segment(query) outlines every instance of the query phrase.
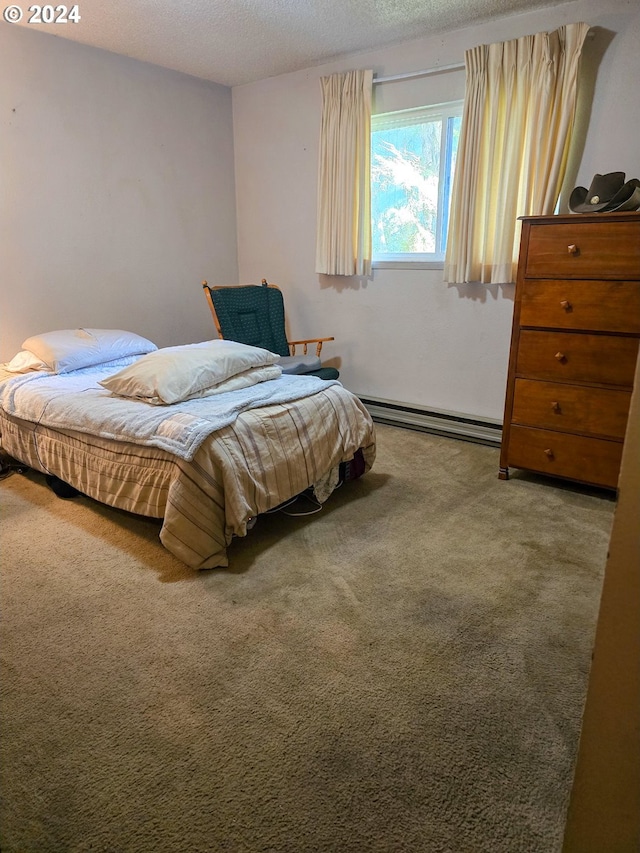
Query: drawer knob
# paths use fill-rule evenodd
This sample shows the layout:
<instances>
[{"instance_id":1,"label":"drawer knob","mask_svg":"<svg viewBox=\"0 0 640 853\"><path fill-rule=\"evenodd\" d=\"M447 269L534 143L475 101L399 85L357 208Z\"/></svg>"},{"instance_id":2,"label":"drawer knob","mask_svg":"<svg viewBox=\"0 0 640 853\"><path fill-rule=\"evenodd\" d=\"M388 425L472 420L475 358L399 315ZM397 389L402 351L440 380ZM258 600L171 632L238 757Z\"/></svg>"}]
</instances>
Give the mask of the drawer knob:
<instances>
[{"instance_id":1,"label":"drawer knob","mask_svg":"<svg viewBox=\"0 0 640 853\"><path fill-rule=\"evenodd\" d=\"M560 303L561 307L567 312L570 312L572 309L572 304L567 300L562 300Z\"/></svg>"},{"instance_id":2,"label":"drawer knob","mask_svg":"<svg viewBox=\"0 0 640 853\"><path fill-rule=\"evenodd\" d=\"M578 254L579 250L577 246L578 245L572 244L568 246L568 253L573 255Z\"/></svg>"},{"instance_id":3,"label":"drawer knob","mask_svg":"<svg viewBox=\"0 0 640 853\"><path fill-rule=\"evenodd\" d=\"M560 351L558 351L555 355L555 357L558 361L562 363L566 361L566 356Z\"/></svg>"},{"instance_id":4,"label":"drawer knob","mask_svg":"<svg viewBox=\"0 0 640 853\"><path fill-rule=\"evenodd\" d=\"M554 454L552 449L548 448L544 450L544 452L545 456L550 460L554 460Z\"/></svg>"},{"instance_id":5,"label":"drawer knob","mask_svg":"<svg viewBox=\"0 0 640 853\"><path fill-rule=\"evenodd\" d=\"M554 412L559 413L561 412L561 407L559 403L560 402L555 401L551 403L551 407Z\"/></svg>"}]
</instances>

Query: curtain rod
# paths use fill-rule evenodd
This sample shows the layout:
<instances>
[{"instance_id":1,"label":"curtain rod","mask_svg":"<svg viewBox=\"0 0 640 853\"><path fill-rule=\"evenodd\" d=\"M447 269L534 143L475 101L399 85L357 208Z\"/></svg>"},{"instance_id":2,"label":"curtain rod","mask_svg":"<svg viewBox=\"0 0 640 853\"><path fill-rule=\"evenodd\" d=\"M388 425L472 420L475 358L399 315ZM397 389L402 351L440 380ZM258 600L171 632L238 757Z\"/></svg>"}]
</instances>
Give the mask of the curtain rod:
<instances>
[{"instance_id":1,"label":"curtain rod","mask_svg":"<svg viewBox=\"0 0 640 853\"><path fill-rule=\"evenodd\" d=\"M441 73L462 70L465 68L465 62L433 67L425 70L394 75L383 77L373 77L373 85L381 83L390 82L398 80L403 80L411 78L423 77Z\"/></svg>"},{"instance_id":2,"label":"curtain rod","mask_svg":"<svg viewBox=\"0 0 640 853\"><path fill-rule=\"evenodd\" d=\"M465 62L451 64L440 66L435 66L431 68L420 71L404 73L400 74L383 77L373 77L373 85L400 80L429 76L441 73L456 71L465 69ZM595 35L595 31L592 27L586 34L586 38L592 40Z\"/></svg>"}]
</instances>

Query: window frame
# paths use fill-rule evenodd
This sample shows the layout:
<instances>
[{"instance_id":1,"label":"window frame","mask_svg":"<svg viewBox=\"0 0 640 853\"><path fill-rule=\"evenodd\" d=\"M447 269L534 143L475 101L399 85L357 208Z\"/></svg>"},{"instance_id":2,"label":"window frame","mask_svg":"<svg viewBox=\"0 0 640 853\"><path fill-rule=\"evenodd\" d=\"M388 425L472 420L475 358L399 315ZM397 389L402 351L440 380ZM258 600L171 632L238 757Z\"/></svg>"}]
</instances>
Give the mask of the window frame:
<instances>
[{"instance_id":1,"label":"window frame","mask_svg":"<svg viewBox=\"0 0 640 853\"><path fill-rule=\"evenodd\" d=\"M442 234L448 230L448 220L449 206L445 207L445 198L450 199L451 187L451 165L452 149L450 143L452 132L450 119L462 117L464 103L464 99L457 99L448 102L385 112L371 115L371 133L393 127L404 127L438 119L442 120L443 130L440 142L440 166L438 184L438 198L436 218L437 227L436 238L436 245L440 247L440 251L429 253L385 253L372 256L372 268L385 269L443 269L445 249L442 240ZM371 194L373 199L374 194L372 183Z\"/></svg>"}]
</instances>

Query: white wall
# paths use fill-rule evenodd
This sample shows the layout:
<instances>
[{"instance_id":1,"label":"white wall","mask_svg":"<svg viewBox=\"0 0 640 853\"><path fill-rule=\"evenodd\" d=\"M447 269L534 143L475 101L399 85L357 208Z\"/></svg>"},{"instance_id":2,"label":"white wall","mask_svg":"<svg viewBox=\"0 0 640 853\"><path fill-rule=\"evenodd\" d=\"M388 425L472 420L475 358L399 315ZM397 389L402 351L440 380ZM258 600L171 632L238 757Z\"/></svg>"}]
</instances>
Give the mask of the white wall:
<instances>
[{"instance_id":1,"label":"white wall","mask_svg":"<svg viewBox=\"0 0 640 853\"><path fill-rule=\"evenodd\" d=\"M628 177L640 177L640 53L640 10L636 0L581 0L475 27L424 38L233 89L233 133L229 89L55 37L0 22L0 360L13 356L25 336L47 329L84 325L133 328L164 346L212 336L211 321L198 283L205 277L213 283L251 282L266 277L286 290L290 330L294 335L335 334L336 342L326 346L326 356L340 365L344 384L361 395L501 420L513 300L513 286L446 286L439 271L377 270L369 280L320 277L314 273L317 158L321 75L356 67L370 67L381 76L461 61L466 48L584 19L597 34L585 47L586 91L593 87L593 106L581 112L579 127L586 141L576 149L564 198L575 184L588 185L594 173L624 169ZM436 83L448 99L460 91L463 72L413 82L431 100ZM396 83L376 89L378 109L388 108Z\"/></svg>"},{"instance_id":2,"label":"white wall","mask_svg":"<svg viewBox=\"0 0 640 853\"><path fill-rule=\"evenodd\" d=\"M200 283L207 276L235 282L237 274L231 90L50 35L0 23L0 295L0 361L13 356L26 336L47 330L80 326L129 328L165 345L201 340L215 335Z\"/></svg>"},{"instance_id":3,"label":"white wall","mask_svg":"<svg viewBox=\"0 0 640 853\"><path fill-rule=\"evenodd\" d=\"M595 172L625 170L628 178L640 176L640 52L640 8L635 0L580 0L572 3L501 19L490 24L424 38L382 50L357 54L326 65L234 88L233 100L240 281L248 284L264 277L284 287L291 335L334 334L337 341L326 346L327 357L335 356L345 385L360 395L498 420L502 418L513 301L513 286L446 286L441 271L375 270L370 279L328 277L315 274L315 243L317 156L321 102L319 80L322 75L355 68L372 68L380 77L462 61L467 48L584 20L595 28L595 37L584 47L585 99L595 85L592 109L580 111L579 129L587 142L577 146L563 199L575 184L588 186ZM394 82L376 88L377 109L384 111ZM463 90L464 72L448 75L449 96ZM423 87L427 103L437 76L411 84Z\"/></svg>"}]
</instances>

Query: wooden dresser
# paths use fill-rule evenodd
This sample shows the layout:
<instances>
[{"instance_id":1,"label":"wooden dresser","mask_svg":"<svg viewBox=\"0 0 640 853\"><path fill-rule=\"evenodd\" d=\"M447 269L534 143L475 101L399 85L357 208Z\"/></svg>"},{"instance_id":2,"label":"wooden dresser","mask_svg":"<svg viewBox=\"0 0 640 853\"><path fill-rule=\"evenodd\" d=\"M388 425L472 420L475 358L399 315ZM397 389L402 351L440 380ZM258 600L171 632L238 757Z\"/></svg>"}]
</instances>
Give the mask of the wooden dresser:
<instances>
[{"instance_id":1,"label":"wooden dresser","mask_svg":"<svg viewBox=\"0 0 640 853\"><path fill-rule=\"evenodd\" d=\"M510 466L612 489L616 489L640 338L640 212L523 217L499 474L500 479L508 479Z\"/></svg>"}]
</instances>

